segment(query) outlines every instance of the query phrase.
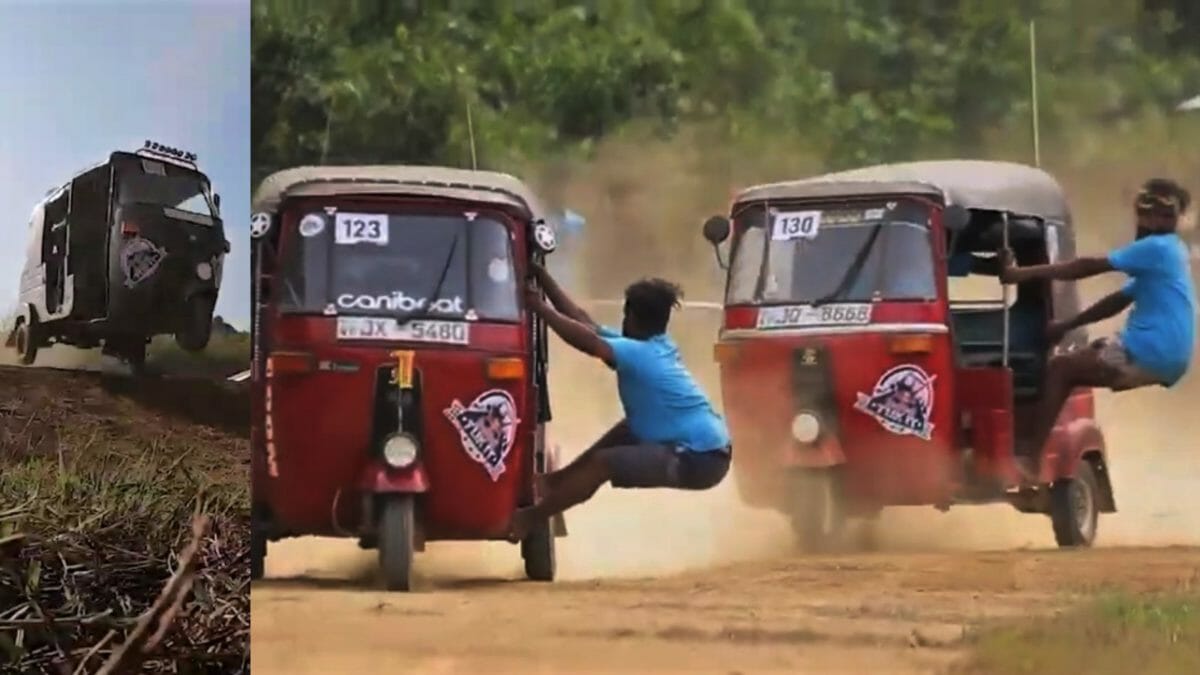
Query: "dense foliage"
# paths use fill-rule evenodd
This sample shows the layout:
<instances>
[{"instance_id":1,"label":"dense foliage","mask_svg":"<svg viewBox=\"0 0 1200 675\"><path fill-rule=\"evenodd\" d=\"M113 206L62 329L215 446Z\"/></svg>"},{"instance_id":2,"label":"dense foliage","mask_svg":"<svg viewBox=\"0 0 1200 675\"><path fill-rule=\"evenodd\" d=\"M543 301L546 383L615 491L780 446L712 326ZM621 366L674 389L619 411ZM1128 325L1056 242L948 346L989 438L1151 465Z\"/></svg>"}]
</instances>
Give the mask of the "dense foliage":
<instances>
[{"instance_id":1,"label":"dense foliage","mask_svg":"<svg viewBox=\"0 0 1200 675\"><path fill-rule=\"evenodd\" d=\"M689 122L707 122L730 140L783 136L804 142L829 167L973 148L990 132L1019 133L1021 147L1030 147L1029 21L1036 19L1041 119L1045 132L1091 123L1111 124L1153 110L1165 110L1200 91L1200 4L1192 0L1020 0L1008 3L978 0L599 0L575 2L556 0L346 0L339 3L256 0L253 12L253 150L255 183L272 170L305 162L401 162L470 165L472 132L480 167L493 168L519 158L588 152L597 141L635 123L667 135Z\"/></svg>"}]
</instances>

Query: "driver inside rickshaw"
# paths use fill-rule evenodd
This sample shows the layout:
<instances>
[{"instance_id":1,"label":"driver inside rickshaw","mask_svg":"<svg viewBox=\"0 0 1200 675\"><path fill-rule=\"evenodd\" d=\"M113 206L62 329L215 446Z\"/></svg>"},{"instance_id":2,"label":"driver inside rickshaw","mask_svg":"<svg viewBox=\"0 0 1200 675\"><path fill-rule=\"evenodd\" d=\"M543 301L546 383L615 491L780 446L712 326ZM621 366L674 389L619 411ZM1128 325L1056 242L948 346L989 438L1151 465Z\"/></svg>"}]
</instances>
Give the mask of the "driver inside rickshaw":
<instances>
[{"instance_id":1,"label":"driver inside rickshaw","mask_svg":"<svg viewBox=\"0 0 1200 675\"><path fill-rule=\"evenodd\" d=\"M1187 211L1191 196L1181 185L1169 179L1151 179L1144 184L1135 202L1135 241L1102 257L1082 257L1050 264L1015 267L1011 251L1001 251L1001 282L1011 285L1037 279L1078 280L1117 270L1131 277L1118 291L1111 293L1071 319L1051 323L1047 329L1048 340L1055 345L1068 331L1115 316L1132 304L1124 329L1114 336L1097 340L1088 348L1054 356L1049 362L1045 385L1037 406L1027 454L1020 465L1028 480L1035 477L1040 466L1041 453L1069 393L1076 387L1100 387L1121 391L1153 385L1173 387L1189 369L1196 341L1197 300L1191 280L1188 251L1177 231L1182 214Z\"/></svg>"},{"instance_id":2,"label":"driver inside rickshaw","mask_svg":"<svg viewBox=\"0 0 1200 675\"><path fill-rule=\"evenodd\" d=\"M550 301L549 305L535 289L527 292L526 305L543 318L558 336L577 350L601 360L616 372L618 389L625 417L565 468L539 477L539 500L532 506L517 510L510 525L509 540L516 542L525 538L534 525L587 500L607 481L617 488L669 488L706 491L722 481L730 468L731 450L729 430L680 359L678 348L666 332L671 310L679 304L681 293L676 285L661 279L644 279L626 288L622 331L599 326L563 290L542 267L534 265L533 274Z\"/></svg>"}]
</instances>

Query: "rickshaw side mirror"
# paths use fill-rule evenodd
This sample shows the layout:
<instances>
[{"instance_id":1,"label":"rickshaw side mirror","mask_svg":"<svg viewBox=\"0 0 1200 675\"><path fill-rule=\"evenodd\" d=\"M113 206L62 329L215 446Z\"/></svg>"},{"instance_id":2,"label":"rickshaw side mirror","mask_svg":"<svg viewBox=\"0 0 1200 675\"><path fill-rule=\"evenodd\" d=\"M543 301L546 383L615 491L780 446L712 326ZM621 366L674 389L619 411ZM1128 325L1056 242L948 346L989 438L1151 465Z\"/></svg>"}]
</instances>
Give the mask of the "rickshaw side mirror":
<instances>
[{"instance_id":1,"label":"rickshaw side mirror","mask_svg":"<svg viewBox=\"0 0 1200 675\"><path fill-rule=\"evenodd\" d=\"M731 225L729 220L723 216L712 216L704 222L702 230L704 238L713 246L717 246L726 240L729 236L731 229Z\"/></svg>"},{"instance_id":2,"label":"rickshaw side mirror","mask_svg":"<svg viewBox=\"0 0 1200 675\"><path fill-rule=\"evenodd\" d=\"M964 229L970 221L971 215L969 209L957 204L951 204L944 208L942 214L942 220L944 228L948 231L958 231Z\"/></svg>"},{"instance_id":3,"label":"rickshaw side mirror","mask_svg":"<svg viewBox=\"0 0 1200 675\"><path fill-rule=\"evenodd\" d=\"M225 240L224 243L224 252L227 254L231 252L231 243L229 240Z\"/></svg>"},{"instance_id":4,"label":"rickshaw side mirror","mask_svg":"<svg viewBox=\"0 0 1200 675\"><path fill-rule=\"evenodd\" d=\"M214 193L214 205L219 214L221 206L221 195L218 193Z\"/></svg>"}]
</instances>

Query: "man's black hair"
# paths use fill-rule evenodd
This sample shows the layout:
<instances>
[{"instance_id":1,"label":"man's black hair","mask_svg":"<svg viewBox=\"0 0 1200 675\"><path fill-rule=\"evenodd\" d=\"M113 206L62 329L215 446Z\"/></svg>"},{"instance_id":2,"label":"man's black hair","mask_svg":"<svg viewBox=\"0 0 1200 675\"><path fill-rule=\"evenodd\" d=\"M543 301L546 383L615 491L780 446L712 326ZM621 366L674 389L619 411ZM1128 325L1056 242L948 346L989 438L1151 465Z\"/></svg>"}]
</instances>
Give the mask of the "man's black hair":
<instances>
[{"instance_id":1,"label":"man's black hair","mask_svg":"<svg viewBox=\"0 0 1200 675\"><path fill-rule=\"evenodd\" d=\"M678 285L660 278L641 279L627 287L625 293L625 311L636 323L639 328L651 336L662 334L666 331L672 309L679 306L683 293Z\"/></svg>"},{"instance_id":2,"label":"man's black hair","mask_svg":"<svg viewBox=\"0 0 1200 675\"><path fill-rule=\"evenodd\" d=\"M1161 198L1174 199L1178 204L1178 215L1186 212L1190 205L1191 194L1180 184L1172 179L1160 178L1151 178L1142 185L1142 193Z\"/></svg>"}]
</instances>

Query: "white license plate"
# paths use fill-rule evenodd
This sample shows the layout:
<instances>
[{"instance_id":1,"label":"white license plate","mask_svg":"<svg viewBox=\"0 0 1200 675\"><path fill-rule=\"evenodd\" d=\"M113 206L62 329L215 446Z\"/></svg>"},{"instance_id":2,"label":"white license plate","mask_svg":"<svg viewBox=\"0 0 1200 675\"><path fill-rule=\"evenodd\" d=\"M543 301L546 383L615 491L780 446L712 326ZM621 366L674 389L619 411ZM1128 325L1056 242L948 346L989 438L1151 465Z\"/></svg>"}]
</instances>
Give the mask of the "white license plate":
<instances>
[{"instance_id":1,"label":"white license plate","mask_svg":"<svg viewBox=\"0 0 1200 675\"><path fill-rule=\"evenodd\" d=\"M761 329L771 329L818 326L853 325L865 325L870 322L872 305L868 303L856 304L843 304L823 305L816 308L808 305L765 307L759 309L757 327Z\"/></svg>"},{"instance_id":2,"label":"white license plate","mask_svg":"<svg viewBox=\"0 0 1200 675\"><path fill-rule=\"evenodd\" d=\"M391 318L355 317L337 317L337 339L342 340L371 340L417 342L465 345L469 343L470 333L470 323L458 321L415 320L401 324Z\"/></svg>"}]
</instances>

